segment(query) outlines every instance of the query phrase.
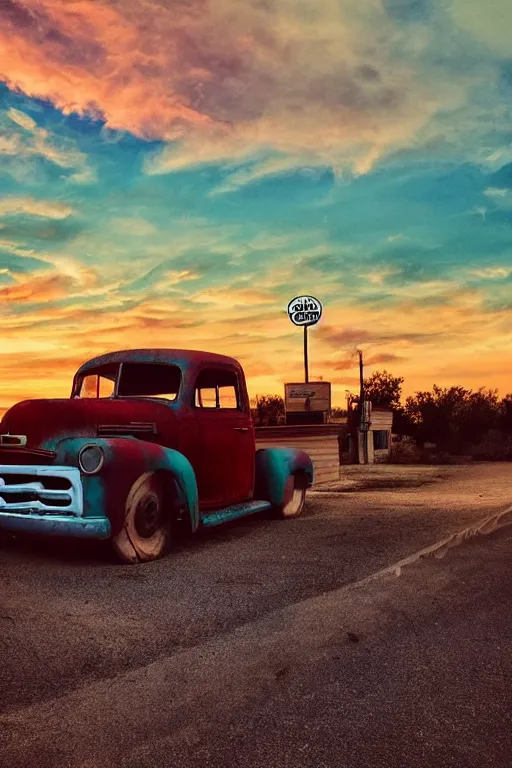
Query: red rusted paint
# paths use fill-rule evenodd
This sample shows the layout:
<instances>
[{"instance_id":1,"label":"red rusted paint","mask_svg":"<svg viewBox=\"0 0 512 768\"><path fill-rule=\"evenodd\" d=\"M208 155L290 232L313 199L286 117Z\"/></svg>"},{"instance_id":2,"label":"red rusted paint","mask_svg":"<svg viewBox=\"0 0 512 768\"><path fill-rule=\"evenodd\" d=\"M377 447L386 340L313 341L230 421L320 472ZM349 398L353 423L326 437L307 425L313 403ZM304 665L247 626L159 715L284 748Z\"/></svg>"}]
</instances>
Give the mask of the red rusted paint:
<instances>
[{"instance_id":1,"label":"red rusted paint","mask_svg":"<svg viewBox=\"0 0 512 768\"><path fill-rule=\"evenodd\" d=\"M0 427L2 433L16 431L28 437L27 446L53 450L58 441L65 437L77 437L96 436L99 425L118 424L133 422L153 422L157 424L158 434L153 437L158 442L169 447L176 447L178 437L177 416L172 408L160 402L145 400L73 399L54 399L52 400L27 400L13 406L5 415ZM145 439L151 439L151 435L144 435Z\"/></svg>"}]
</instances>

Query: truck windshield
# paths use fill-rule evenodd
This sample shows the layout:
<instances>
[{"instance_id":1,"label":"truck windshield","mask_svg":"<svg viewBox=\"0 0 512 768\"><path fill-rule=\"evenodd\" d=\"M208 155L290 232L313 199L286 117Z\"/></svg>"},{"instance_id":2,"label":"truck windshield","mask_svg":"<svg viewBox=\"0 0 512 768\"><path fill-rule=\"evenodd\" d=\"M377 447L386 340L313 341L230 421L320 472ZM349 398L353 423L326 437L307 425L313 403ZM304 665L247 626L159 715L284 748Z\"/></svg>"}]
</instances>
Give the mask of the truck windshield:
<instances>
[{"instance_id":1,"label":"truck windshield","mask_svg":"<svg viewBox=\"0 0 512 768\"><path fill-rule=\"evenodd\" d=\"M181 382L181 369L176 365L157 363L129 363L119 364L99 367L88 372L82 378L78 386L78 392L73 396L82 398L143 397L151 397L164 399L172 401L177 397Z\"/></svg>"}]
</instances>

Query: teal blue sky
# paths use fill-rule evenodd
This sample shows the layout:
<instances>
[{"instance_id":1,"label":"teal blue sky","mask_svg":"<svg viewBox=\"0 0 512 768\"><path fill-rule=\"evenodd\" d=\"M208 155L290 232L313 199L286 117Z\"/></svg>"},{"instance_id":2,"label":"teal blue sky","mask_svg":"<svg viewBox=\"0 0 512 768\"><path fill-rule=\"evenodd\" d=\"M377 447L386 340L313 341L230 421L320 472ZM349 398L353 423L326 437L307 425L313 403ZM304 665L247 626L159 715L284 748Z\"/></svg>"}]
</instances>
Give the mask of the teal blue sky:
<instances>
[{"instance_id":1,"label":"teal blue sky","mask_svg":"<svg viewBox=\"0 0 512 768\"><path fill-rule=\"evenodd\" d=\"M0 408L24 396L66 392L74 368L89 356L128 346L173 346L208 349L238 356L247 368L250 392L281 392L283 383L302 376L301 337L286 317L287 300L306 291L324 302L323 320L311 332L311 375L332 381L338 403L357 383L355 348L364 348L370 370L385 368L406 377L406 393L437 384L498 387L503 394L510 390L512 321L512 6L505 0L483 3L471 0L327 0L323 4L285 0L252 0L242 7L232 1L114 0L5 0L0 10L0 179L0 289L2 319Z\"/></svg>"}]
</instances>

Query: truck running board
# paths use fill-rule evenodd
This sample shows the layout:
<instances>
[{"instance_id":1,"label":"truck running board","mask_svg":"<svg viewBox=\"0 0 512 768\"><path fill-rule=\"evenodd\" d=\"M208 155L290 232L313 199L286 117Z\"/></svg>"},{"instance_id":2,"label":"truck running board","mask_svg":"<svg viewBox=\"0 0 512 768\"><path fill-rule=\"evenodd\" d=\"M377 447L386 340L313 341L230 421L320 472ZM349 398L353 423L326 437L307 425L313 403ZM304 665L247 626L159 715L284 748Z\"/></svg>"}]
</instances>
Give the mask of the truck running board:
<instances>
[{"instance_id":1,"label":"truck running board","mask_svg":"<svg viewBox=\"0 0 512 768\"><path fill-rule=\"evenodd\" d=\"M239 518L270 509L271 505L268 501L258 501L256 500L227 507L213 512L201 514L201 522L204 527L213 527L230 521Z\"/></svg>"}]
</instances>

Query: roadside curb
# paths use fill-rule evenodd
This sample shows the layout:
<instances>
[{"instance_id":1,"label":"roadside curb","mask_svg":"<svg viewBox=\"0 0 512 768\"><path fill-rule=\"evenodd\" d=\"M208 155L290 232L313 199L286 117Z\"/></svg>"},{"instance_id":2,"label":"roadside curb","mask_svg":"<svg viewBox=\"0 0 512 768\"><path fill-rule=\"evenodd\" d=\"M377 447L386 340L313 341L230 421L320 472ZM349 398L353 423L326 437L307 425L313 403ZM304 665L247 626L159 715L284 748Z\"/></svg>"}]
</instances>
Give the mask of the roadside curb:
<instances>
[{"instance_id":1,"label":"roadside curb","mask_svg":"<svg viewBox=\"0 0 512 768\"><path fill-rule=\"evenodd\" d=\"M473 537L490 535L499 529L512 524L512 505L500 512L492 514L441 540L420 550L405 558L350 585L354 587L360 587L389 575L400 576L402 569L430 556L440 559L444 557L450 549L461 545Z\"/></svg>"}]
</instances>

